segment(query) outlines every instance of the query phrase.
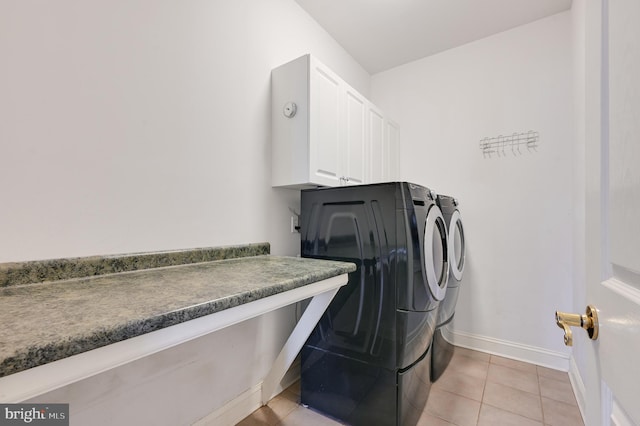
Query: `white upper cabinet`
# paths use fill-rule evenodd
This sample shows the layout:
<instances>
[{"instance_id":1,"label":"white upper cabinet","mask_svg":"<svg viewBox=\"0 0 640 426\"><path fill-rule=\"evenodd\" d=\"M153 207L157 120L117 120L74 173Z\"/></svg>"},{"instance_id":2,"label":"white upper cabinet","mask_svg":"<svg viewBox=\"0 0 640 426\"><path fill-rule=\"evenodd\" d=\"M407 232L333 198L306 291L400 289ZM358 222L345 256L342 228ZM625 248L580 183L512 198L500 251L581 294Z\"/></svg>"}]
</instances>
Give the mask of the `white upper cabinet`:
<instances>
[{"instance_id":1,"label":"white upper cabinet","mask_svg":"<svg viewBox=\"0 0 640 426\"><path fill-rule=\"evenodd\" d=\"M384 177L385 181L394 181L401 180L400 173L399 157L400 143L400 129L398 124L386 118L385 123L385 146L386 146L384 154L386 159L384 166Z\"/></svg>"},{"instance_id":2,"label":"white upper cabinet","mask_svg":"<svg viewBox=\"0 0 640 426\"><path fill-rule=\"evenodd\" d=\"M399 127L396 123L385 117L381 111L373 105L369 105L368 112L369 136L369 162L370 166L369 175L369 182L373 183L399 180L399 142L400 138Z\"/></svg>"},{"instance_id":3,"label":"white upper cabinet","mask_svg":"<svg viewBox=\"0 0 640 426\"><path fill-rule=\"evenodd\" d=\"M385 155L385 121L382 112L371 103L367 109L369 138L369 181L372 183L383 182L385 179L384 167Z\"/></svg>"},{"instance_id":4,"label":"white upper cabinet","mask_svg":"<svg viewBox=\"0 0 640 426\"><path fill-rule=\"evenodd\" d=\"M347 154L342 156L342 168L347 184L362 184L367 182L366 175L366 155L367 151L366 132L366 108L367 100L354 90L347 86L345 104L346 108L345 113L345 130L344 153Z\"/></svg>"},{"instance_id":5,"label":"white upper cabinet","mask_svg":"<svg viewBox=\"0 0 640 426\"><path fill-rule=\"evenodd\" d=\"M387 174L381 159L375 159L380 163L373 166L369 163L372 158L371 151L370 112L372 105L368 100L312 56L306 55L272 70L272 186L277 187L306 188L318 186L333 186L370 183L372 170L379 170L381 181ZM384 140L386 136L384 115L376 109L380 121L380 139Z\"/></svg>"},{"instance_id":6,"label":"white upper cabinet","mask_svg":"<svg viewBox=\"0 0 640 426\"><path fill-rule=\"evenodd\" d=\"M310 115L308 119L310 154L309 159L311 176L310 180L326 185L335 186L342 176L342 170L340 162L340 157L343 153L342 141L343 135L342 111L344 92L341 82L338 77L328 70L311 61L309 98L310 96Z\"/></svg>"}]
</instances>

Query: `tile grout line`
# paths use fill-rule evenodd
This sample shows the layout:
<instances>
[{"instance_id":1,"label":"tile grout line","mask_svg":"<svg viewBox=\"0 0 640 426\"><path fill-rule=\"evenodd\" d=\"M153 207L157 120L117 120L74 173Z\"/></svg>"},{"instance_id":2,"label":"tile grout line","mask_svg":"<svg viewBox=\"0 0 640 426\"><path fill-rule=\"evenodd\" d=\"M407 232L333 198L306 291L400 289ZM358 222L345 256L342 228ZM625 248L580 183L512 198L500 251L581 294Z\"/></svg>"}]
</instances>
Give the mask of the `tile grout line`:
<instances>
[{"instance_id":1,"label":"tile grout line","mask_svg":"<svg viewBox=\"0 0 640 426\"><path fill-rule=\"evenodd\" d=\"M488 381L489 371L491 363L491 359L492 355L490 355L489 358L488 362L487 373L484 380L483 388L482 392L480 409L478 414L478 418L476 424L476 426L479 424L480 416L481 411L482 413L482 408L484 404L485 406L484 398Z\"/></svg>"},{"instance_id":2,"label":"tile grout line","mask_svg":"<svg viewBox=\"0 0 640 426\"><path fill-rule=\"evenodd\" d=\"M536 373L537 377L540 405L542 417L542 422L544 426L546 424L545 419L544 407L543 404L542 399L542 395L539 371L537 365L536 368Z\"/></svg>"}]
</instances>

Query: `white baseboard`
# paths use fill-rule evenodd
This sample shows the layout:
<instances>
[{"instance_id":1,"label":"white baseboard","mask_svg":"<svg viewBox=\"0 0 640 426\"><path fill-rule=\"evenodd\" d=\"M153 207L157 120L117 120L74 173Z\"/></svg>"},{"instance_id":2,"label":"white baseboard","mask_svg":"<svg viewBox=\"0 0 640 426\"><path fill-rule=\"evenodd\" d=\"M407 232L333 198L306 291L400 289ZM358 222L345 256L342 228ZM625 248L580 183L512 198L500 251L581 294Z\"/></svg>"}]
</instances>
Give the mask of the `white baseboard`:
<instances>
[{"instance_id":1,"label":"white baseboard","mask_svg":"<svg viewBox=\"0 0 640 426\"><path fill-rule=\"evenodd\" d=\"M583 381L574 358L572 355L570 359L569 370L569 376L570 380L578 405L580 411L583 419L586 419L586 389Z\"/></svg>"},{"instance_id":2,"label":"white baseboard","mask_svg":"<svg viewBox=\"0 0 640 426\"><path fill-rule=\"evenodd\" d=\"M449 342L455 345L516 360L522 361L566 372L569 371L569 355L564 353L552 351L546 349L490 337L458 331L452 331L449 325L442 327L443 337Z\"/></svg>"},{"instance_id":3,"label":"white baseboard","mask_svg":"<svg viewBox=\"0 0 640 426\"><path fill-rule=\"evenodd\" d=\"M261 396L262 382L260 382L226 404L193 424L193 426L211 426L215 425L226 426L231 426L235 425L261 406Z\"/></svg>"},{"instance_id":4,"label":"white baseboard","mask_svg":"<svg viewBox=\"0 0 640 426\"><path fill-rule=\"evenodd\" d=\"M261 400L262 396L262 381L247 390L240 395L196 422L191 426L234 426L253 412L262 406ZM276 389L276 393L279 393L300 379L300 364L297 360L287 372L279 385Z\"/></svg>"}]
</instances>

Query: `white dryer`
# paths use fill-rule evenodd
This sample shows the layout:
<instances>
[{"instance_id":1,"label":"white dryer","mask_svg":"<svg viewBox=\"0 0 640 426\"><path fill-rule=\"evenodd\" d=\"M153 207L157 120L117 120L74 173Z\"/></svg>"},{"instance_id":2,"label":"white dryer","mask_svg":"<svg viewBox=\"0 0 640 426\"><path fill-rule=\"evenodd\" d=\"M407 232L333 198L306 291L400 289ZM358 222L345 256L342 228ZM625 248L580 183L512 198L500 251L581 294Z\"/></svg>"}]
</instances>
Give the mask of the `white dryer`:
<instances>
[{"instance_id":1,"label":"white dryer","mask_svg":"<svg viewBox=\"0 0 640 426\"><path fill-rule=\"evenodd\" d=\"M441 328L453 320L465 264L465 238L462 220L458 205L458 201L452 197L438 194L437 201L445 221L447 230L448 252L450 272L450 277L445 297L440 303L436 328L433 339L431 380L435 382L442 374L448 365L453 355L454 347L444 339Z\"/></svg>"}]
</instances>

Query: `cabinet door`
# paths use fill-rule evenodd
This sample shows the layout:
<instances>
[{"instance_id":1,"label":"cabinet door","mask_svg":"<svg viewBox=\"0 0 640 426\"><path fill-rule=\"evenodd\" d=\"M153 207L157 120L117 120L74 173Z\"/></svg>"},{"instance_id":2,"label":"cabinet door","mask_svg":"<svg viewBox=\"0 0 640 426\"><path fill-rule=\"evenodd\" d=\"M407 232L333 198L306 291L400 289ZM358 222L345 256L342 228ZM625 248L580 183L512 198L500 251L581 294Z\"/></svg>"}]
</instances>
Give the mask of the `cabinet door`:
<instances>
[{"instance_id":1,"label":"cabinet door","mask_svg":"<svg viewBox=\"0 0 640 426\"><path fill-rule=\"evenodd\" d=\"M386 153L384 159L384 174L385 181L393 181L400 180L399 160L400 138L400 130L398 125L392 121L386 119L386 128L385 149Z\"/></svg>"},{"instance_id":2,"label":"cabinet door","mask_svg":"<svg viewBox=\"0 0 640 426\"><path fill-rule=\"evenodd\" d=\"M341 114L343 114L343 92L341 80L329 70L318 62L311 60L310 69L310 116L309 120L310 146L310 181L320 185L335 186L340 185L340 167L339 163L342 126Z\"/></svg>"},{"instance_id":3,"label":"cabinet door","mask_svg":"<svg viewBox=\"0 0 640 426\"><path fill-rule=\"evenodd\" d=\"M370 182L373 183L384 181L385 135L385 124L383 115L376 107L369 103L367 110L368 110L368 138L370 150Z\"/></svg>"},{"instance_id":4,"label":"cabinet door","mask_svg":"<svg viewBox=\"0 0 640 426\"><path fill-rule=\"evenodd\" d=\"M347 88L345 96L345 126L344 130L345 134L344 143L341 148L341 173L347 179L346 184L362 184L366 182L365 173L366 139L366 101L360 94L353 90Z\"/></svg>"}]
</instances>

